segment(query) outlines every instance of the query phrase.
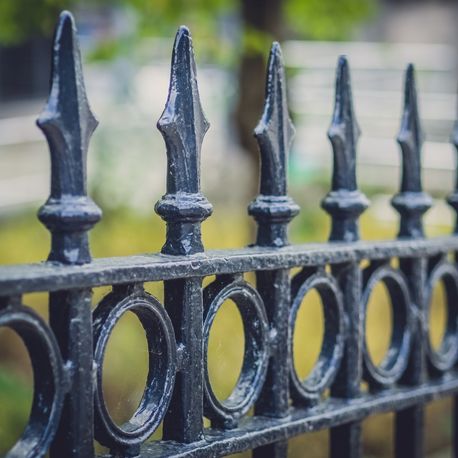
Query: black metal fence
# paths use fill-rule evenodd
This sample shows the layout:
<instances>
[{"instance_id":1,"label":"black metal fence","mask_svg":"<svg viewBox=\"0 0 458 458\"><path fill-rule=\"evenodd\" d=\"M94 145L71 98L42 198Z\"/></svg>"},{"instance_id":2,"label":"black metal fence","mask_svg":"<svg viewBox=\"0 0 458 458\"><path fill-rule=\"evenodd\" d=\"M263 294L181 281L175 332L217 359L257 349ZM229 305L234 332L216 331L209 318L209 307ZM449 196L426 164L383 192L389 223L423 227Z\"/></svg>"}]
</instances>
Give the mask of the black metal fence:
<instances>
[{"instance_id":1,"label":"black metal fence","mask_svg":"<svg viewBox=\"0 0 458 458\"><path fill-rule=\"evenodd\" d=\"M255 457L286 457L288 439L298 434L330 428L330 453L334 458L361 456L361 423L370 414L395 411L395 447L398 458L423 456L424 411L426 402L458 393L458 272L454 258L458 245L457 236L425 240L421 220L433 201L422 189L420 152L422 143L413 66L407 67L404 110L398 140L402 153L402 184L392 203L401 216L398 240L366 243L358 240L358 218L369 202L356 186L356 144L360 133L353 111L348 62L342 56L338 62L334 116L328 134L335 154L332 188L321 204L333 219L330 243L288 246L287 225L300 209L286 194L286 160L294 132L288 113L280 46L273 44L268 63L265 108L255 132L262 159L260 194L248 207L259 227L255 245L235 250L205 252L201 240L200 223L212 214L212 206L200 192L200 147L209 125L200 105L190 31L180 27L174 44L169 97L158 125L167 146L167 192L156 205L156 211L167 223L167 238L161 254L91 260L87 232L101 218L101 212L86 192L86 153L90 137L97 124L86 97L73 17L65 11L59 19L53 51L52 85L48 102L37 122L48 140L52 164L51 195L38 214L52 235L52 249L47 263L0 267L0 326L10 327L20 335L28 349L34 372L34 398L28 426L8 457L39 457L50 451L52 458L94 456L94 439L110 449L112 456L219 456L253 448ZM102 369L107 340L119 320L126 311L134 312L144 327L149 349L149 370L144 394L133 417L121 427L108 414L102 388ZM209 332L217 312L225 300L233 299L242 315L245 338L244 362L237 385L230 397L223 401L214 394L206 367ZM325 321L324 339L318 362L306 380L300 378L292 365L292 330L303 297L314 288L322 298ZM393 331L389 351L380 366L373 363L365 344L364 325L368 298L378 282L386 284L393 307ZM428 338L428 318L432 289L440 280L445 286L447 302L447 326L440 349L433 349ZM22 294L37 291L50 292L50 326L21 301ZM165 305L143 290L143 282L164 281ZM112 290L91 313L91 288L111 284ZM163 440L153 442L146 441L163 421ZM446 200L458 212L458 187ZM249 272L256 272L256 289L242 277ZM202 278L215 275L217 279L203 289ZM452 140L458 149L458 123ZM212 428L203 428L204 416L210 419ZM399 259L398 268L391 267L390 260ZM290 268L302 269L291 278Z\"/></svg>"}]
</instances>

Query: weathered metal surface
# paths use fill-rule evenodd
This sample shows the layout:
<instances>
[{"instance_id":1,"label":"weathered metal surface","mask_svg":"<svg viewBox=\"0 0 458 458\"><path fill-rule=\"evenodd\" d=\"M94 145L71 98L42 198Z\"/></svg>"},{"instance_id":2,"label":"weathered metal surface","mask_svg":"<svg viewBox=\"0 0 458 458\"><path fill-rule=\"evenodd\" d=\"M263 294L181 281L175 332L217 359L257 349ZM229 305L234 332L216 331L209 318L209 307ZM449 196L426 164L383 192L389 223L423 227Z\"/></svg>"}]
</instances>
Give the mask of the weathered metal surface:
<instances>
[{"instance_id":1,"label":"weathered metal surface","mask_svg":"<svg viewBox=\"0 0 458 458\"><path fill-rule=\"evenodd\" d=\"M314 405L318 403L326 390L330 387L339 369L343 353L345 337L343 298L342 292L335 278L325 273L322 268L316 269L305 269L295 276L292 283L292 301L289 319L290 330L294 329L298 311L304 298L314 288L318 293L324 306L323 310L324 320L324 331L322 348L315 367L305 380L301 380L292 364L290 365L291 393L292 398L297 404ZM290 331L289 346L292 353L293 343L293 335Z\"/></svg>"},{"instance_id":2,"label":"weathered metal surface","mask_svg":"<svg viewBox=\"0 0 458 458\"><path fill-rule=\"evenodd\" d=\"M457 360L458 344L458 273L454 265L444 260L435 265L430 271L425 291L425 313L428 316L432 302L434 289L441 281L445 289L445 298L447 310L445 333L442 344L438 349L434 349L429 338L426 342L426 348L427 358L430 370L439 375L452 368ZM425 333L429 335L430 322L426 318L425 323Z\"/></svg>"},{"instance_id":3,"label":"weathered metal surface","mask_svg":"<svg viewBox=\"0 0 458 458\"><path fill-rule=\"evenodd\" d=\"M294 135L294 127L289 117L285 75L280 45L274 42L270 52L267 69L264 111L254 133L259 146L261 163L260 178L260 193L248 207L248 211L255 219L258 225L256 241L256 246L278 248L288 245L288 224L300 209L287 194L287 162ZM289 347L289 326L285 317L289 315L290 299L290 280L288 270L284 269L256 272L256 286L264 302L269 324L269 331L272 338L265 382L260 388L260 394L255 406L255 414L282 418L288 414L289 406L289 389L287 381L291 363L291 353ZM286 457L287 451L287 441L281 441L253 450L254 457L272 456L278 458Z\"/></svg>"},{"instance_id":4,"label":"weathered metal surface","mask_svg":"<svg viewBox=\"0 0 458 458\"><path fill-rule=\"evenodd\" d=\"M329 428L340 424L359 422L370 415L395 411L419 404L423 404L452 395L458 390L458 382L455 372L444 379L434 381L416 388L398 388L381 391L375 396L364 395L350 402L342 399L333 399L326 401L315 407L299 407L292 409L289 416L284 419L276 419L262 416L248 417L238 428L231 430L210 430L206 432L205 440L194 444L179 444L168 442L161 442L146 444L142 447L141 456L147 458L172 457L203 457L222 456L246 450L256 446L262 446L284 440L286 438ZM410 433L407 432L407 445L410 445ZM342 447L340 456L344 456L344 448ZM106 454L100 457L107 458Z\"/></svg>"},{"instance_id":5,"label":"weathered metal surface","mask_svg":"<svg viewBox=\"0 0 458 458\"><path fill-rule=\"evenodd\" d=\"M356 145L360 133L353 109L348 61L341 56L337 70L335 108L329 133L334 157L332 187L322 204L333 220L329 243L288 246L287 227L300 208L287 196L287 160L294 130L288 114L286 83L279 44L273 43L268 64L264 112L255 131L261 154L260 193L248 208L259 226L255 245L241 249L204 252L200 228L213 209L200 190L200 150L208 124L200 104L190 32L184 26L178 30L173 51L170 88L166 106L158 124L167 148L167 190L155 209L167 223L167 238L161 254L91 260L87 233L102 214L86 193L86 156L89 139L96 125L85 94L73 17L65 11L60 17L55 36L52 85L47 105L37 122L47 137L51 153L51 195L38 214L53 235L49 261L39 264L0 267L0 325L14 329L26 343L34 371L34 399L29 424L7 457L44 457L49 450L52 458L94 456L94 438L109 449L110 456L166 457L219 456L252 449L254 458L286 458L289 438L310 431L329 428L331 457L360 457L362 422L369 414L396 412L395 447L398 458L424 456L424 404L445 396L458 396L458 268L448 257L458 252L457 235L425 240L421 218L432 202L421 186L421 135L413 68L407 67L404 108L399 139L403 158L401 188L392 203L401 216L398 240L375 242L359 241L358 219L369 203L356 183ZM134 312L142 323L148 343L149 370L143 396L131 420L118 426L109 415L102 392L103 363L107 341L124 313ZM240 377L229 399L218 399L210 381L207 365L208 340L213 322L225 300L233 300L240 312L245 334L245 351ZM322 297L325 337L317 364L305 381L297 375L293 362L293 335L297 314L304 298L314 288ZM366 307L374 289L381 282L387 286L393 310L393 331L389 350L381 365L373 363L365 342ZM440 348L432 348L428 332L432 292L439 281L445 285L448 324ZM49 326L21 302L22 294L37 291L50 292ZM144 291L144 282L164 281L164 306ZM108 285L113 288L91 314L91 288ZM447 202L458 212L458 182ZM163 422L163 439L150 443L150 437ZM256 287L244 281L244 273L256 273ZM458 121L451 139L458 151ZM205 276L217 276L205 289L202 285ZM211 427L204 428L204 415L211 420ZM392 258L399 259L399 268L392 267ZM456 448L458 433L455 420L454 439ZM291 268L299 269L291 279ZM367 392L360 388L367 381Z\"/></svg>"},{"instance_id":6,"label":"weathered metal surface","mask_svg":"<svg viewBox=\"0 0 458 458\"><path fill-rule=\"evenodd\" d=\"M404 107L400 131L397 138L402 154L402 172L400 192L392 200L392 205L400 213L400 229L397 237L415 239L424 237L422 215L432 206L432 199L427 193L423 192L421 176L421 151L424 135L422 131L419 115L414 67L410 63L406 70L404 94ZM412 343L407 366L401 377L402 382L413 386L426 382L426 360L425 355L428 337L425 331L428 318L426 311L425 294L428 274L427 269L428 258L416 256L400 259L400 268L407 280L412 299L411 303L412 321ZM398 412L396 416L396 423L395 446L397 456L415 457L424 456L424 406L419 404ZM411 441L405 441L406 434L410 436Z\"/></svg>"},{"instance_id":7,"label":"weathered metal surface","mask_svg":"<svg viewBox=\"0 0 458 458\"><path fill-rule=\"evenodd\" d=\"M25 265L0 266L0 288L4 296L39 291L52 291L117 284L210 276L218 274L234 274L239 272L270 271L277 269L289 269L300 266L319 266L346 263L350 261L359 262L366 259L373 260L418 256L434 257L442 253L458 251L458 237L454 236L432 238L428 240L403 240L368 242L362 241L353 243L311 244L288 246L278 249L266 247L252 247L224 250L210 250L204 253L190 257L178 256L166 256L159 254L149 254L120 257L94 259L92 263L82 266L59 265L47 262Z\"/></svg>"},{"instance_id":8,"label":"weathered metal surface","mask_svg":"<svg viewBox=\"0 0 458 458\"><path fill-rule=\"evenodd\" d=\"M197 84L196 68L190 32L186 27L180 27L176 36L173 51L169 93L166 106L157 125L163 136L167 147L167 193L156 205L155 210L167 223L166 242L162 250L163 254L176 255L191 255L204 251L201 236L201 222L211 214L212 206L200 191L200 151L204 136L209 127L201 106ZM164 420L164 438L184 442L191 442L201 440L203 432L203 312L201 277L188 279L176 279L164 282L165 306L171 318L177 339L177 344L182 350L182 363L176 377L176 381L169 409Z\"/></svg>"},{"instance_id":9,"label":"weathered metal surface","mask_svg":"<svg viewBox=\"0 0 458 458\"><path fill-rule=\"evenodd\" d=\"M393 310L392 329L392 338L385 358L379 366L374 364L366 345L364 349L364 365L365 379L371 388L376 389L389 387L396 383L402 376L406 368L411 348L412 320L411 299L407 281L401 271L392 268L388 265L379 266L375 264L364 270L364 281L362 301L366 313L370 297L377 284L381 283L385 285L390 298L390 302L397 305Z\"/></svg>"},{"instance_id":10,"label":"weathered metal surface","mask_svg":"<svg viewBox=\"0 0 458 458\"><path fill-rule=\"evenodd\" d=\"M212 427L221 427L227 429L236 427L239 419L247 413L257 399L265 379L269 354L272 342L269 342L268 324L266 313L262 299L255 289L239 277L230 277L224 276L218 278L204 290L204 324L205 368L207 364L207 355L210 330L217 313L225 301L232 300L238 308L244 327L244 360L237 383L231 395L225 400L219 400L212 389L207 367L205 371L205 404L204 415L212 421Z\"/></svg>"},{"instance_id":11,"label":"weathered metal surface","mask_svg":"<svg viewBox=\"0 0 458 458\"><path fill-rule=\"evenodd\" d=\"M248 211L258 221L258 233L256 242L257 246L267 246L280 247L287 244L287 225L294 216L299 212L299 208L287 194L287 161L294 135L294 127L289 116L286 95L286 86L281 49L279 43L273 43L271 50L267 69L266 88L266 94L263 114L254 132L259 145L261 160L260 183L260 194L250 205Z\"/></svg>"},{"instance_id":12,"label":"weathered metal surface","mask_svg":"<svg viewBox=\"0 0 458 458\"><path fill-rule=\"evenodd\" d=\"M180 27L176 36L173 51L169 93L166 105L157 125L164 138L167 149L167 193L156 205L155 210L167 223L167 240L162 250L165 254L188 255L203 251L200 228L200 223L212 213L212 206L200 192L200 151L204 136L209 127L201 106L197 84L196 68L190 33L186 27Z\"/></svg>"},{"instance_id":13,"label":"weathered metal surface","mask_svg":"<svg viewBox=\"0 0 458 458\"><path fill-rule=\"evenodd\" d=\"M28 425L7 456L12 458L19 457L31 458L44 455L55 435L63 405L64 394L68 387L66 381L66 371L63 365L56 339L42 318L29 308L23 306L16 297L9 300L2 300L0 311L0 327L8 327L13 330L19 335L27 349L33 369L34 379L34 396Z\"/></svg>"},{"instance_id":14,"label":"weathered metal surface","mask_svg":"<svg viewBox=\"0 0 458 458\"><path fill-rule=\"evenodd\" d=\"M60 16L55 34L52 61L52 81L47 105L37 120L38 127L43 131L47 139L51 155L51 195L39 211L39 218L51 232L51 250L48 260L74 266L91 262L87 231L101 218L101 211L87 195L86 170L86 156L90 138L98 123L92 113L87 100L82 72L81 59L74 20L70 13L64 11ZM91 289L78 288L74 290L53 292L49 297L49 322L56 336L62 356L69 368L70 386L64 402L62 417L51 450L51 457L82 457L94 454L93 437L93 379L88 375L92 373L93 360L92 356Z\"/></svg>"},{"instance_id":15,"label":"weathered metal surface","mask_svg":"<svg viewBox=\"0 0 458 458\"><path fill-rule=\"evenodd\" d=\"M456 168L455 184L455 188L453 192L447 197L447 201L449 205L453 208L456 214L458 215L458 165ZM458 119L455 123L451 139L453 145L454 145L458 157ZM455 233L458 233L458 218L457 216L455 227ZM458 158L456 160L458 163Z\"/></svg>"},{"instance_id":16,"label":"weathered metal surface","mask_svg":"<svg viewBox=\"0 0 458 458\"><path fill-rule=\"evenodd\" d=\"M329 238L330 242L356 242L359 238L358 219L369 203L366 197L358 190L356 178L356 146L361 132L354 113L349 66L347 59L342 55L338 61L336 78L335 101L334 112L328 134L333 150L334 164L331 190L322 201L322 206L331 216L331 232ZM356 260L349 260L349 262L331 266L332 271L342 291L344 308L347 319L345 332L346 336L341 364L335 364L332 369L335 373L335 383L330 387L333 396L351 399L359 397L362 377L363 331L363 312L361 302L361 270ZM355 457L361 455L361 424L356 420L330 430L330 453L333 458L344 456Z\"/></svg>"},{"instance_id":17,"label":"weathered metal surface","mask_svg":"<svg viewBox=\"0 0 458 458\"><path fill-rule=\"evenodd\" d=\"M332 217L331 241L355 241L359 239L357 220L360 215L367 207L369 203L366 197L358 191L356 180L356 148L358 139L360 135L360 129L354 113L348 60L342 55L338 62L336 81L335 104L331 126L328 131L328 136L333 146L334 166L332 180L332 189L322 202L322 206Z\"/></svg>"},{"instance_id":18,"label":"weathered metal surface","mask_svg":"<svg viewBox=\"0 0 458 458\"><path fill-rule=\"evenodd\" d=\"M101 219L101 211L87 195L86 184L86 157L89 140L98 123L90 109L85 91L79 50L74 22L70 13L63 12L56 30L53 52L51 89L47 104L37 120L37 124L44 133L48 141L51 154L51 194L47 202L39 211L39 217L52 233L52 246L49 260L70 264L83 264L91 261L86 231Z\"/></svg>"},{"instance_id":19,"label":"weathered metal surface","mask_svg":"<svg viewBox=\"0 0 458 458\"><path fill-rule=\"evenodd\" d=\"M414 68L410 63L406 70L404 94L404 107L400 129L397 140L401 148L402 156L402 176L400 193L392 198L392 204L401 216L399 235L401 237L420 238L424 236L421 216L432 206L432 198L422 190L421 171L421 151L424 135L420 124Z\"/></svg>"},{"instance_id":20,"label":"weathered metal surface","mask_svg":"<svg viewBox=\"0 0 458 458\"><path fill-rule=\"evenodd\" d=\"M171 322L162 305L152 296L144 292L140 285L122 285L114 288L112 293L106 296L95 310L93 316L94 338L94 361L97 369L96 373L97 381L95 395L95 438L102 444L108 447L115 454L138 454L140 445L153 434L160 424L170 401L176 373L176 349L175 338ZM105 404L102 383L104 357L108 341L116 325L126 312L132 312L137 316L144 330L148 344L149 368L144 392L138 407L130 419L120 427L111 417Z\"/></svg>"}]
</instances>

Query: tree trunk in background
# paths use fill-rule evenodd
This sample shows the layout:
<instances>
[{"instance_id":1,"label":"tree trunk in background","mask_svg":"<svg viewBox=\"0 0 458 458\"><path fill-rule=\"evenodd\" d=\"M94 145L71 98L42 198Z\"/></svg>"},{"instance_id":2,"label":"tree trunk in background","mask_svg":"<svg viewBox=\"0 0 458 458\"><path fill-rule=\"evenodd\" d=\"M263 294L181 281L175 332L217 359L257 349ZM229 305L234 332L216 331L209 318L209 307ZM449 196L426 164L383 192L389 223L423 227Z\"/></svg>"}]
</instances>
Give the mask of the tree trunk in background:
<instances>
[{"instance_id":1,"label":"tree trunk in background","mask_svg":"<svg viewBox=\"0 0 458 458\"><path fill-rule=\"evenodd\" d=\"M48 37L35 36L20 44L5 46L0 46L0 66L1 70L0 77L0 101L8 101L25 100L33 98L46 97L49 90L50 68L49 64L51 57L52 39Z\"/></svg>"},{"instance_id":2,"label":"tree trunk in background","mask_svg":"<svg viewBox=\"0 0 458 458\"><path fill-rule=\"evenodd\" d=\"M253 135L253 131L262 113L264 97L266 64L269 50L269 44L262 52L244 49L239 68L239 82L238 101L235 113L235 121L241 146L245 149L250 158L250 162L253 169L252 189L248 191L254 196L258 191L259 156L256 142ZM283 0L240 0L243 24L245 29L252 29L271 36L273 40L281 41L283 37L283 14L282 10Z\"/></svg>"}]
</instances>

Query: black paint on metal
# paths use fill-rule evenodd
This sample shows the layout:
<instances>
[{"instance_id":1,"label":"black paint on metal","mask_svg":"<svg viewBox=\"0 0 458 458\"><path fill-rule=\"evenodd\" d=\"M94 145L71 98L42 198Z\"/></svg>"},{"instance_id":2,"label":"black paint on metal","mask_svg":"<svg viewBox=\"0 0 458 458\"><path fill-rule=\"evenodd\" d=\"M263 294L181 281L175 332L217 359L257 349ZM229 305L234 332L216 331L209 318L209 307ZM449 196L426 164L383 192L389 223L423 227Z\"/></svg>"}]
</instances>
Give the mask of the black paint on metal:
<instances>
[{"instance_id":1,"label":"black paint on metal","mask_svg":"<svg viewBox=\"0 0 458 458\"><path fill-rule=\"evenodd\" d=\"M236 427L239 419L247 413L257 399L265 379L271 344L269 338L267 317L262 299L257 291L241 278L224 276L217 279L204 290L204 354L205 382L204 415L212 421L212 426L230 429ZM219 400L212 388L208 371L208 346L211 327L220 308L226 300L232 300L238 308L243 322L244 332L244 360L237 383L231 395L225 400Z\"/></svg>"},{"instance_id":2,"label":"black paint on metal","mask_svg":"<svg viewBox=\"0 0 458 458\"><path fill-rule=\"evenodd\" d=\"M51 251L48 260L62 264L79 265L91 262L87 231L101 218L101 211L87 195L86 170L86 156L90 138L97 125L97 121L92 113L87 100L83 78L81 60L73 16L65 11L60 16L54 39L51 86L48 103L36 122L46 136L51 154L51 195L39 212L39 218L51 232ZM91 297L92 293L90 289L79 288L74 290L52 292L49 297L49 323L57 339L63 359L69 370L70 386L64 402L62 416L57 433L51 448L51 457L83 457L94 455L93 434L93 380L91 375L93 367L92 348Z\"/></svg>"},{"instance_id":3,"label":"black paint on metal","mask_svg":"<svg viewBox=\"0 0 458 458\"><path fill-rule=\"evenodd\" d=\"M399 213L401 217L399 237L420 238L424 236L422 221L422 215L432 206L432 199L427 193L423 192L421 178L421 152L424 136L421 126L419 116L414 66L410 63L406 70L404 94L404 107L400 129L397 140L401 148L402 156L402 175L400 192L392 200L392 205Z\"/></svg>"},{"instance_id":4,"label":"black paint on metal","mask_svg":"<svg viewBox=\"0 0 458 458\"><path fill-rule=\"evenodd\" d=\"M258 223L258 232L256 244L260 246L282 247L288 244L287 235L287 224L299 213L299 208L287 194L287 161L294 135L295 130L288 113L285 76L280 45L275 43L271 47L267 70L265 103L263 115L256 128L254 134L259 144L261 160L260 183L260 193L250 205L248 210Z\"/></svg>"},{"instance_id":5,"label":"black paint on metal","mask_svg":"<svg viewBox=\"0 0 458 458\"><path fill-rule=\"evenodd\" d=\"M29 308L22 306L19 301L13 299L3 304L0 313L0 327L8 327L16 332L21 337L28 351L34 374L34 394L29 422L21 436L9 452L7 457L24 457L31 458L43 455L48 448L56 432L63 405L64 394L68 387L66 381L66 371L63 365L56 339L46 323L33 311Z\"/></svg>"},{"instance_id":6,"label":"black paint on metal","mask_svg":"<svg viewBox=\"0 0 458 458\"><path fill-rule=\"evenodd\" d=\"M457 360L458 354L458 273L454 265L445 261L440 261L432 270L429 274L428 282L426 286L425 299L425 332L427 337L426 344L426 352L430 370L439 375L452 368ZM447 313L446 325L442 341L438 349L434 349L429 338L429 331L430 323L429 316L433 298L433 290L441 281L445 290L445 297Z\"/></svg>"},{"instance_id":7,"label":"black paint on metal","mask_svg":"<svg viewBox=\"0 0 458 458\"><path fill-rule=\"evenodd\" d=\"M87 231L101 218L101 211L87 195L86 182L86 157L89 140L98 123L93 114L88 103L83 78L80 55L74 21L70 13L62 12L55 34L52 62L52 83L47 104L36 122L47 138L51 154L51 194L45 205L39 210L39 218L52 233L52 248L48 260L71 264L83 264L91 261L88 244Z\"/></svg>"},{"instance_id":8,"label":"black paint on metal","mask_svg":"<svg viewBox=\"0 0 458 458\"><path fill-rule=\"evenodd\" d=\"M360 129L355 116L353 105L349 66L346 57L341 56L338 61L336 81L335 104L332 122L327 134L333 147L334 165L332 180L332 189L322 202L322 206L332 217L331 241L342 241L351 242L359 239L357 220L360 215L367 207L369 203L366 197L357 189L356 176L356 148L358 139L360 135Z\"/></svg>"},{"instance_id":9,"label":"black paint on metal","mask_svg":"<svg viewBox=\"0 0 458 458\"><path fill-rule=\"evenodd\" d=\"M289 438L310 431L330 429L330 451L332 458L361 457L361 426L366 416L384 412L396 412L396 455L403 458L424 456L424 405L444 396L455 396L454 444L457 440L458 269L446 256L458 253L457 235L427 240L424 236L421 217L433 202L421 186L421 134L413 67L407 67L404 110L398 141L403 152L401 190L392 200L401 217L399 239L379 242L359 242L358 219L369 203L356 184L356 146L360 131L354 115L348 61L341 56L337 70L335 108L329 133L335 159L331 190L321 204L333 219L329 243L289 246L287 225L300 209L287 194L287 160L294 131L287 109L286 84L280 46L274 42L268 62L264 112L255 131L261 154L260 193L248 208L259 226L255 245L240 249L204 252L200 227L213 209L200 190L200 149L209 125L201 108L190 32L183 26L178 30L173 51L170 88L166 107L157 125L167 145L167 190L155 209L167 224L167 237L162 253L91 260L87 233L102 214L86 193L86 156L90 137L97 124L86 98L73 17L65 11L59 19L54 42L52 85L48 102L37 123L48 139L51 156L51 194L38 216L52 234L50 259L39 264L0 267L0 324L18 332L29 352L34 372L34 401L28 426L8 454L9 458L44 456L82 458L94 456L94 439L110 449L108 456L179 457L221 456L252 449L254 458L286 458ZM149 369L143 397L130 421L118 426L110 416L103 397L103 362L107 341L121 317L130 311L138 315L148 341ZM207 365L208 340L213 321L226 299L235 301L244 325L245 349L241 375L232 394L225 401L217 398L210 383ZM324 340L318 363L307 380L301 380L294 369L292 342L297 313L305 296L314 288L321 296L325 320ZM393 309L393 333L387 358L375 366L366 347L364 326L368 299L379 281L387 286ZM432 347L428 334L431 293L439 281L445 285L448 313L445 336L438 350ZM49 326L21 302L23 294L38 291L50 292ZM164 305L144 291L144 282L164 281ZM111 285L112 289L91 314L92 288ZM447 202L458 212L458 181ZM256 273L256 287L244 281L244 273ZM162 440L149 441L163 422ZM451 139L458 153L458 121ZM216 279L204 289L203 278L214 275ZM390 267L392 258L399 259L399 268ZM212 427L204 427L204 415L210 419ZM291 279L292 268L300 268ZM367 381L368 391L360 388Z\"/></svg>"},{"instance_id":10,"label":"black paint on metal","mask_svg":"<svg viewBox=\"0 0 458 458\"><path fill-rule=\"evenodd\" d=\"M364 376L371 389L378 389L392 386L401 378L407 366L411 343L412 325L411 299L407 282L402 273L386 265L379 266L375 265L373 269L371 265L364 271L363 292L362 301L364 305L365 321L367 316L367 308L371 294L378 283L383 282L389 295L391 304L396 304L392 311L392 334L390 343L384 359L379 365L374 364L368 350L366 342L364 349Z\"/></svg>"},{"instance_id":11,"label":"black paint on metal","mask_svg":"<svg viewBox=\"0 0 458 458\"><path fill-rule=\"evenodd\" d=\"M452 207L458 216L458 165L456 168L455 184L455 188L453 192L448 196L447 200L448 204ZM455 148L458 157L458 120L455 122L453 132L451 137L451 141ZM457 216L455 227L455 234L458 233L458 218ZM454 159L458 162L458 158Z\"/></svg>"},{"instance_id":12,"label":"black paint on metal","mask_svg":"<svg viewBox=\"0 0 458 458\"><path fill-rule=\"evenodd\" d=\"M344 324L343 295L337 282L332 276L327 274L321 269L315 271L308 269L304 269L293 278L293 296L289 320L290 336L289 343L290 350L293 355L293 332L298 312L305 297L312 289L316 290L320 296L323 305L324 323L324 331L322 348L317 362L313 370L305 380L301 380L292 363L290 373L292 390L291 395L296 404L313 405L319 402L324 393L331 385L339 369L343 353L344 339Z\"/></svg>"},{"instance_id":13,"label":"black paint on metal","mask_svg":"<svg viewBox=\"0 0 458 458\"><path fill-rule=\"evenodd\" d=\"M332 216L330 242L356 242L359 238L358 218L367 207L369 203L366 197L358 190L356 178L356 148L360 130L354 113L349 66L346 57L341 56L338 61L337 69L334 112L328 135L333 149L334 165L331 190L322 202L322 207ZM360 386L362 378L363 332L363 313L361 301L362 287L361 270L357 261L332 265L331 270L341 288L343 296L343 305L347 319L346 339L342 360L336 371L335 381L331 388L331 395L349 400L360 397ZM361 455L361 425L358 420L331 429L330 438L330 453L333 458L344 457L357 457Z\"/></svg>"},{"instance_id":14,"label":"black paint on metal","mask_svg":"<svg viewBox=\"0 0 458 458\"><path fill-rule=\"evenodd\" d=\"M122 285L114 288L112 293L108 294L96 308L93 315L94 339L94 357L97 381L95 395L95 438L102 444L110 448L114 454L121 452L128 454L138 454L140 445L153 434L161 422L170 401L176 373L176 348L174 332L171 322L162 305L155 298L143 291L142 287L138 285ZM112 419L105 404L102 383L104 357L108 341L116 325L123 315L130 311L137 316L145 332L148 344L149 366L145 389L141 400L131 419L121 426L117 425Z\"/></svg>"},{"instance_id":15,"label":"black paint on metal","mask_svg":"<svg viewBox=\"0 0 458 458\"><path fill-rule=\"evenodd\" d=\"M200 153L202 142L209 125L201 106L197 84L196 68L190 32L186 27L180 27L176 36L173 50L169 94L166 105L157 125L164 138L167 149L167 193L156 205L155 210L167 223L167 240L162 250L163 254L188 255L203 251L201 239L200 223L212 213L212 206L200 191Z\"/></svg>"}]
</instances>

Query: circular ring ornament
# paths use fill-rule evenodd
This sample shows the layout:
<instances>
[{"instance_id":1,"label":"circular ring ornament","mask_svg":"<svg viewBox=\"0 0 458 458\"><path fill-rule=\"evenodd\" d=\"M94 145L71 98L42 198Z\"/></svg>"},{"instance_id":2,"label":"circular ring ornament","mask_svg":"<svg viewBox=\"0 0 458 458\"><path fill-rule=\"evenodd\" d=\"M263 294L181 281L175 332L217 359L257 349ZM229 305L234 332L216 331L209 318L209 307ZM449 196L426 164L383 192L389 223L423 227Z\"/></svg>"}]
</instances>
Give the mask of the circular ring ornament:
<instances>
[{"instance_id":1,"label":"circular ring ornament","mask_svg":"<svg viewBox=\"0 0 458 458\"><path fill-rule=\"evenodd\" d=\"M429 364L432 369L440 373L448 370L455 364L458 354L458 273L455 267L447 262L440 262L432 271L428 280L425 297L428 305L428 316L429 316L434 287L438 282L442 281L445 287L447 306L447 323L444 336L440 348L436 350L432 346L429 337L429 319L426 319L426 327L425 337L427 341L426 346Z\"/></svg>"},{"instance_id":2,"label":"circular ring ornament","mask_svg":"<svg viewBox=\"0 0 458 458\"><path fill-rule=\"evenodd\" d=\"M385 265L377 268L369 274L364 284L362 299L364 314L364 329L366 328L367 308L372 293L377 284L381 282L386 286L391 302L393 321L392 337L389 348L383 361L379 365L375 365L369 353L365 338L363 351L364 365L364 377L371 386L379 388L389 386L397 382L403 374L407 366L410 352L412 329L412 313L411 308L412 304L407 282L402 272Z\"/></svg>"},{"instance_id":3,"label":"circular ring ornament","mask_svg":"<svg viewBox=\"0 0 458 458\"><path fill-rule=\"evenodd\" d=\"M293 398L297 401L312 404L318 400L322 394L332 383L339 368L343 353L344 341L344 325L343 302L341 291L335 279L324 272L320 271L307 277L299 287L293 299L289 320L290 333L289 344L291 353L290 378ZM305 297L313 288L317 291L321 299L324 317L324 333L322 346L318 360L309 376L302 380L298 375L294 366L294 353L293 342L294 328L298 312ZM301 271L298 276L304 275Z\"/></svg>"},{"instance_id":4,"label":"circular ring ornament","mask_svg":"<svg viewBox=\"0 0 458 458\"><path fill-rule=\"evenodd\" d=\"M227 428L235 427L238 419L247 413L257 399L265 379L269 355L268 346L268 337L269 327L267 317L262 299L257 291L242 279L218 279L207 287L204 292L204 326L203 330L204 348L204 415L216 425ZM236 305L241 315L243 323L245 338L245 345L243 365L236 385L230 396L224 400L219 400L215 394L211 386L208 369L208 345L211 327L218 312L223 303L228 299L232 300Z\"/></svg>"},{"instance_id":5,"label":"circular ring ornament","mask_svg":"<svg viewBox=\"0 0 458 458\"><path fill-rule=\"evenodd\" d=\"M152 296L146 293L141 289L126 295L126 291L114 291L105 297L95 310L93 315L94 325L94 358L97 366L96 373L95 406L95 437L101 444L113 449L137 447L153 434L162 421L170 401L174 385L176 370L176 344L172 324L163 306ZM121 426L117 425L111 417L104 402L102 381L103 373L103 362L106 349L111 333L123 315L129 311L135 314L144 328L148 345L149 367L145 389L139 405L129 421Z\"/></svg>"},{"instance_id":6,"label":"circular ring ornament","mask_svg":"<svg viewBox=\"0 0 458 458\"><path fill-rule=\"evenodd\" d=\"M6 455L6 457L22 457L31 458L42 455L49 447L57 428L62 409L65 389L63 365L59 348L54 336L46 323L33 310L21 305L13 305L0 310L0 327L7 327L15 331L23 341L28 351L34 373L34 392L31 411L28 423L22 435L13 447Z\"/></svg>"}]
</instances>

